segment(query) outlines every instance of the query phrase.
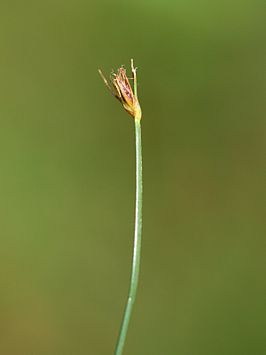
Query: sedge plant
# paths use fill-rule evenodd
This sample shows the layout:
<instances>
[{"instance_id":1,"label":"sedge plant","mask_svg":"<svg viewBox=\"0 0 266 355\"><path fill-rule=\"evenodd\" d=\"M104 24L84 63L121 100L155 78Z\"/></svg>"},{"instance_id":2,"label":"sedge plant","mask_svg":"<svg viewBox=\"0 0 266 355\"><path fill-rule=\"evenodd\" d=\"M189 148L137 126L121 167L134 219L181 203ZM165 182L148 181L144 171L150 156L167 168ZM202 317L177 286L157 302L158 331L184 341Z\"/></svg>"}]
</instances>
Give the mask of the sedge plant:
<instances>
[{"instance_id":1,"label":"sedge plant","mask_svg":"<svg viewBox=\"0 0 266 355\"><path fill-rule=\"evenodd\" d=\"M137 78L136 69L133 63L133 59L131 59L131 68L133 79L133 91L131 86L124 67L120 67L116 73L111 73L110 85L100 70L98 70L105 84L110 91L120 102L125 110L133 117L135 125L136 158L136 191L135 214L135 219L134 242L132 264L130 283L127 301L123 317L114 355L122 355L134 303L135 302L138 285L140 265L141 255L142 222L142 196L143 192L142 181L142 156L141 133L141 118L142 114L137 93Z\"/></svg>"}]
</instances>

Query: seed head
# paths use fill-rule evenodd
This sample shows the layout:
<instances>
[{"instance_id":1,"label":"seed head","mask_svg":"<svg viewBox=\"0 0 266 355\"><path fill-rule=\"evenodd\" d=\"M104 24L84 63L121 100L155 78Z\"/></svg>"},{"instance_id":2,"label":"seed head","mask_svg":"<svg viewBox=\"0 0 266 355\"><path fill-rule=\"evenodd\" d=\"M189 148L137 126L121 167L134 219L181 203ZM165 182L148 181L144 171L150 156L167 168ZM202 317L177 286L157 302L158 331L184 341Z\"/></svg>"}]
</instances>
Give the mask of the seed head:
<instances>
[{"instance_id":1,"label":"seed head","mask_svg":"<svg viewBox=\"0 0 266 355\"><path fill-rule=\"evenodd\" d=\"M133 64L133 59L131 59L131 68L133 77L134 93L132 89L130 84L129 79L126 74L126 70L122 65L117 71L117 73L112 73L110 78L111 86L108 82L102 73L99 68L99 72L105 84L113 95L120 101L124 108L130 115L136 119L141 120L141 110L138 99L137 94L137 80L136 69Z\"/></svg>"}]
</instances>

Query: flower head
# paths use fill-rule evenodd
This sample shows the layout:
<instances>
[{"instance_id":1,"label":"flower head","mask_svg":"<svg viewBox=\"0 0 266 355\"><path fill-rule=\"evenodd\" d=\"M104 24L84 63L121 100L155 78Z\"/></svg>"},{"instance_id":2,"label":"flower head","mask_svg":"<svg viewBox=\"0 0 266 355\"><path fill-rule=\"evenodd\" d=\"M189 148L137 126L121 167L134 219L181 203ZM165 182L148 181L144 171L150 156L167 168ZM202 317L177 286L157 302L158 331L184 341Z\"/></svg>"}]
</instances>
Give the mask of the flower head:
<instances>
[{"instance_id":1,"label":"flower head","mask_svg":"<svg viewBox=\"0 0 266 355\"><path fill-rule=\"evenodd\" d=\"M100 69L99 72L104 82L113 95L121 102L124 108L130 115L136 119L141 120L141 110L138 99L137 94L137 82L136 69L133 64L133 59L131 59L131 68L133 77L134 89L134 93L130 84L129 79L126 74L126 70L123 66L118 69L116 73L112 73L110 79L112 86L112 88L106 79Z\"/></svg>"}]
</instances>

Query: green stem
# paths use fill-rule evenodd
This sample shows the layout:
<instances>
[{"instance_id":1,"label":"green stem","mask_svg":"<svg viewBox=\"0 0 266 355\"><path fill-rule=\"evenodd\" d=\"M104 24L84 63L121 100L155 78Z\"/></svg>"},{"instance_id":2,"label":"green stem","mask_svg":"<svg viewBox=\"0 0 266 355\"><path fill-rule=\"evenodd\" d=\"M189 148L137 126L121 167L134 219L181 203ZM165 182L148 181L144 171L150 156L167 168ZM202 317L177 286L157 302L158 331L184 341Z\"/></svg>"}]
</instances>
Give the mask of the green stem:
<instances>
[{"instance_id":1,"label":"green stem","mask_svg":"<svg viewBox=\"0 0 266 355\"><path fill-rule=\"evenodd\" d=\"M140 266L141 248L142 222L142 191L143 193L142 184L142 158L141 135L141 125L139 119L135 119L135 128L136 150L136 194L135 217L134 247L133 254L131 276L130 285L129 289L127 302L123 318L115 352L115 355L122 355L127 333L133 306L135 301L138 284Z\"/></svg>"}]
</instances>

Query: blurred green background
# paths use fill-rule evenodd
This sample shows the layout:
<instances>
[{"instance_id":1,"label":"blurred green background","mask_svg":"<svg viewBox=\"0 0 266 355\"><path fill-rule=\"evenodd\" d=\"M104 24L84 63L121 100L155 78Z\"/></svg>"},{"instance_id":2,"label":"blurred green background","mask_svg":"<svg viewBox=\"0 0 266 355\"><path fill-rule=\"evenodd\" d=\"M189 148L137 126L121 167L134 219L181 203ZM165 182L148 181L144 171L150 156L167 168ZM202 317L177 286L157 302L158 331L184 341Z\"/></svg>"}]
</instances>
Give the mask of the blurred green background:
<instances>
[{"instance_id":1,"label":"blurred green background","mask_svg":"<svg viewBox=\"0 0 266 355\"><path fill-rule=\"evenodd\" d=\"M265 54L264 7L259 0L191 1L86 1L82 0L14 1L2 0L0 6L0 197L0 315L0 355L105 355L113 353L128 290L133 237L135 168L133 120L108 93L96 70L100 67L107 74L124 63L128 67L132 56L139 69L139 94L143 112L144 205L142 266L139 291L124 355L265 355L266 308L265 303L265 170L262 165L265 161Z\"/></svg>"}]
</instances>

